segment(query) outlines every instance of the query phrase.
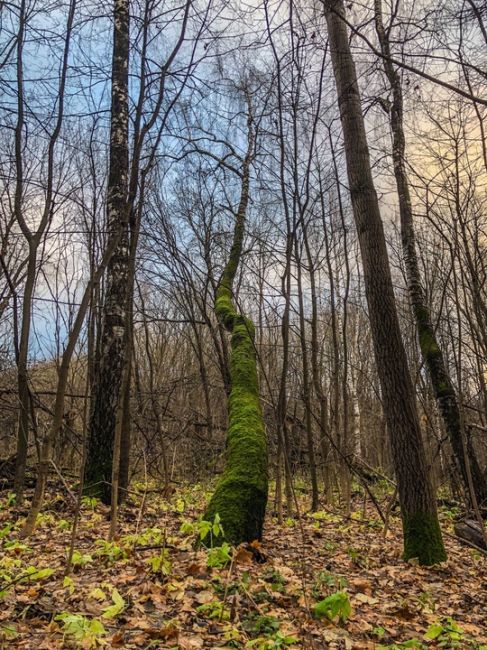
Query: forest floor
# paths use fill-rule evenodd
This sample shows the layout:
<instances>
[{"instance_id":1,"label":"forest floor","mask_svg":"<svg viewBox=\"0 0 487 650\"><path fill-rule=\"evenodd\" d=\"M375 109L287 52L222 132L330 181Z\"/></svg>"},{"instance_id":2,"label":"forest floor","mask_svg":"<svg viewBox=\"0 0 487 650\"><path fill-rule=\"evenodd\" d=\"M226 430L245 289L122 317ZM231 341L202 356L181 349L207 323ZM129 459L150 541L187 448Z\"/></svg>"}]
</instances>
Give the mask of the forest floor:
<instances>
[{"instance_id":1,"label":"forest floor","mask_svg":"<svg viewBox=\"0 0 487 650\"><path fill-rule=\"evenodd\" d=\"M0 494L0 647L38 649L111 647L198 650L203 648L272 650L277 648L344 649L454 648L487 649L487 558L445 534L449 560L438 567L424 568L401 560L400 520L394 513L385 539L379 515L358 497L349 516L325 506L315 514L307 512L308 498L301 497L302 516L286 520L282 526L269 514L262 543L236 548L194 549L194 538L205 524L198 524L207 495L202 487L182 488L169 499L154 491L144 497L133 494L120 513L119 535L114 543L106 542L109 528L107 507L84 497L70 576L66 577L66 560L74 509L66 494L51 490L36 532L29 540L19 540L14 507L7 493ZM451 532L454 511L441 509L442 530Z\"/></svg>"}]
</instances>

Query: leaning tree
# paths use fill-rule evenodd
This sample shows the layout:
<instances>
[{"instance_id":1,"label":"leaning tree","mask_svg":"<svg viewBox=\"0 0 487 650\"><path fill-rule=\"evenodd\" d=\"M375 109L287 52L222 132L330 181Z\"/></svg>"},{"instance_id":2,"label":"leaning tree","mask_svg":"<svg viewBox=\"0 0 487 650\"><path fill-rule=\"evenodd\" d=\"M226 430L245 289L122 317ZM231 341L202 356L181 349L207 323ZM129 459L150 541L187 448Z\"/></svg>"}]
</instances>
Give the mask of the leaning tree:
<instances>
[{"instance_id":1,"label":"leaning tree","mask_svg":"<svg viewBox=\"0 0 487 650\"><path fill-rule=\"evenodd\" d=\"M385 417L387 421L396 476L403 524L405 559L418 558L421 564L430 565L446 559L437 513L435 496L429 475L413 387L398 318L383 225L373 179L360 95L355 66L351 52L345 20L345 8L342 0L326 0L325 15L327 24L332 62L339 102L352 207L360 245L366 294L377 369L381 387Z\"/></svg>"},{"instance_id":2,"label":"leaning tree","mask_svg":"<svg viewBox=\"0 0 487 650\"><path fill-rule=\"evenodd\" d=\"M250 171L255 149L256 129L249 89L245 87L248 110L247 124L248 138L246 153L241 162L240 176L241 180L240 198L235 217L232 246L216 291L215 312L217 317L231 335L230 370L230 392L228 402L228 426L225 468L206 510L205 519L212 522L218 513L223 529L225 539L235 544L261 538L268 494L267 447L265 428L260 405L256 354L254 340L255 332L254 323L236 307L233 290L235 278L241 262L249 197Z\"/></svg>"}]
</instances>

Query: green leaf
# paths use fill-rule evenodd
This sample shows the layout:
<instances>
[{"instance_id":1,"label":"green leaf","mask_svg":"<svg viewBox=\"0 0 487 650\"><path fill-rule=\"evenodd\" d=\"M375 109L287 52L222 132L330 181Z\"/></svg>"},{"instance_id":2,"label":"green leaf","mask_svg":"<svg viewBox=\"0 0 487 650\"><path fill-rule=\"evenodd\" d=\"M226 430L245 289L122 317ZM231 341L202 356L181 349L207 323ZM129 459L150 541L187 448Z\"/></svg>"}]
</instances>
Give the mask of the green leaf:
<instances>
[{"instance_id":1,"label":"green leaf","mask_svg":"<svg viewBox=\"0 0 487 650\"><path fill-rule=\"evenodd\" d=\"M186 521L182 523L180 528L180 532L185 535L190 535L194 534L195 531L194 526L191 522Z\"/></svg>"},{"instance_id":2,"label":"green leaf","mask_svg":"<svg viewBox=\"0 0 487 650\"><path fill-rule=\"evenodd\" d=\"M102 623L102 622L97 619L93 619L90 623L90 631L97 635L101 635L106 633L106 631Z\"/></svg>"},{"instance_id":3,"label":"green leaf","mask_svg":"<svg viewBox=\"0 0 487 650\"><path fill-rule=\"evenodd\" d=\"M90 648L97 644L96 638L106 633L104 626L98 619L90 619L82 615L74 614L67 612L63 612L55 617L55 621L62 621L62 630L65 635L71 636L77 641L81 643L85 646L87 641Z\"/></svg>"},{"instance_id":4,"label":"green leaf","mask_svg":"<svg viewBox=\"0 0 487 650\"><path fill-rule=\"evenodd\" d=\"M444 629L441 623L435 623L431 625L430 625L427 631L424 636L425 639L432 640L437 638L443 633Z\"/></svg>"},{"instance_id":5,"label":"green leaf","mask_svg":"<svg viewBox=\"0 0 487 650\"><path fill-rule=\"evenodd\" d=\"M207 536L212 528L212 523L207 521L203 520L198 523L198 526L199 536L202 541Z\"/></svg>"},{"instance_id":6,"label":"green leaf","mask_svg":"<svg viewBox=\"0 0 487 650\"><path fill-rule=\"evenodd\" d=\"M32 566L27 567L25 571L25 575L29 577L33 575L37 572L37 568L36 567L31 565Z\"/></svg>"},{"instance_id":7,"label":"green leaf","mask_svg":"<svg viewBox=\"0 0 487 650\"><path fill-rule=\"evenodd\" d=\"M346 621L349 617L351 613L351 606L348 594L342 590L329 596L315 605L314 609L314 613L317 618L328 618L330 621L337 617L342 621Z\"/></svg>"},{"instance_id":8,"label":"green leaf","mask_svg":"<svg viewBox=\"0 0 487 650\"><path fill-rule=\"evenodd\" d=\"M93 598L100 601L105 600L106 596L105 592L100 588L96 587L89 593L89 597Z\"/></svg>"},{"instance_id":9,"label":"green leaf","mask_svg":"<svg viewBox=\"0 0 487 650\"><path fill-rule=\"evenodd\" d=\"M205 615L211 619L220 619L224 621L228 621L230 617L230 613L226 610L223 602L216 600L201 605L196 608L196 611Z\"/></svg>"},{"instance_id":10,"label":"green leaf","mask_svg":"<svg viewBox=\"0 0 487 650\"><path fill-rule=\"evenodd\" d=\"M46 569L41 569L37 571L33 574L30 577L31 580L41 580L52 575L54 573L54 569L48 568L44 568Z\"/></svg>"},{"instance_id":11,"label":"green leaf","mask_svg":"<svg viewBox=\"0 0 487 650\"><path fill-rule=\"evenodd\" d=\"M116 588L114 588L111 594L111 597L114 604L108 607L103 611L102 616L105 618L114 618L118 616L124 609L126 605L125 601L121 596Z\"/></svg>"},{"instance_id":12,"label":"green leaf","mask_svg":"<svg viewBox=\"0 0 487 650\"><path fill-rule=\"evenodd\" d=\"M0 539L1 539L7 536L11 532L13 528L13 524L11 523L7 523L0 532Z\"/></svg>"},{"instance_id":13,"label":"green leaf","mask_svg":"<svg viewBox=\"0 0 487 650\"><path fill-rule=\"evenodd\" d=\"M221 546L212 548L208 552L207 567L222 568L226 566L231 560L231 547L228 543L224 542Z\"/></svg>"},{"instance_id":14,"label":"green leaf","mask_svg":"<svg viewBox=\"0 0 487 650\"><path fill-rule=\"evenodd\" d=\"M74 594L75 588L74 582L72 578L68 576L65 576L63 582L63 587L68 588L70 594Z\"/></svg>"},{"instance_id":15,"label":"green leaf","mask_svg":"<svg viewBox=\"0 0 487 650\"><path fill-rule=\"evenodd\" d=\"M30 549L27 544L22 543L17 540L10 540L12 541L8 541L4 544L4 548L7 550L13 551L20 554L22 552L30 550Z\"/></svg>"},{"instance_id":16,"label":"green leaf","mask_svg":"<svg viewBox=\"0 0 487 650\"><path fill-rule=\"evenodd\" d=\"M298 639L296 637L290 636L284 636L279 633L277 633L276 637L282 644L286 645L290 645L298 643Z\"/></svg>"},{"instance_id":17,"label":"green leaf","mask_svg":"<svg viewBox=\"0 0 487 650\"><path fill-rule=\"evenodd\" d=\"M12 640L18 636L17 629L15 624L0 624L0 638L4 638L6 640Z\"/></svg>"},{"instance_id":18,"label":"green leaf","mask_svg":"<svg viewBox=\"0 0 487 650\"><path fill-rule=\"evenodd\" d=\"M220 515L216 512L214 519L212 527L212 532L215 537L217 537L223 534L223 529L221 525L221 520Z\"/></svg>"},{"instance_id":19,"label":"green leaf","mask_svg":"<svg viewBox=\"0 0 487 650\"><path fill-rule=\"evenodd\" d=\"M74 550L71 561L72 566L82 567L89 563L93 562L93 557L89 554L84 554L78 551L79 550Z\"/></svg>"}]
</instances>

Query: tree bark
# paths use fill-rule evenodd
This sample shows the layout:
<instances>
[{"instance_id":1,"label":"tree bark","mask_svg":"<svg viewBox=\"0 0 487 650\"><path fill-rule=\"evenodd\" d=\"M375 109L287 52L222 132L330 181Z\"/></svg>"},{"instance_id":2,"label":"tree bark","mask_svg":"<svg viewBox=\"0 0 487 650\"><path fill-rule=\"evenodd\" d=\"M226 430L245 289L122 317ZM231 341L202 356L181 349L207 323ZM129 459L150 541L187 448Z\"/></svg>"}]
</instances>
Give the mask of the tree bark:
<instances>
[{"instance_id":1,"label":"tree bark","mask_svg":"<svg viewBox=\"0 0 487 650\"><path fill-rule=\"evenodd\" d=\"M294 240L295 256L297 264L297 280L299 312L301 361L302 359L303 405L305 410L304 417L306 432L307 453L308 457L312 492L311 512L315 512L318 510L319 498L318 481L317 477L313 430L312 417L311 392L310 372L306 336L306 328L305 309L303 291L302 268L302 255L298 241L297 231L295 229L294 234ZM303 222L303 232L306 228Z\"/></svg>"},{"instance_id":2,"label":"tree bark","mask_svg":"<svg viewBox=\"0 0 487 650\"><path fill-rule=\"evenodd\" d=\"M467 461L470 466L477 503L487 500L487 482L475 455L470 454L465 458L459 401L432 323L430 310L427 302L419 267L415 244L415 236L411 201L405 165L405 140L403 124L403 98L400 78L390 59L390 46L388 34L383 23L381 0L375 0L375 23L381 49L384 56L383 65L392 93L392 105L390 111L390 119L393 141L392 156L399 203L402 245L410 300L416 323L421 353L429 373L437 403L452 447L457 467L460 472L467 496L469 492L469 485Z\"/></svg>"},{"instance_id":3,"label":"tree bark","mask_svg":"<svg viewBox=\"0 0 487 650\"><path fill-rule=\"evenodd\" d=\"M338 96L343 133L352 206L360 245L366 294L377 369L380 381L385 415L389 432L398 487L404 537L404 559L417 558L422 565L430 565L446 559L437 513L435 497L428 473L414 393L398 319L384 231L373 179L355 67L351 53L344 17L345 13L343 0L325 0L325 11L331 55Z\"/></svg>"},{"instance_id":4,"label":"tree bark","mask_svg":"<svg viewBox=\"0 0 487 650\"><path fill-rule=\"evenodd\" d=\"M110 155L107 196L107 222L110 241L119 236L118 244L107 268L106 290L103 308L100 357L95 376L92 396L88 443L88 453L85 471L85 491L96 496L109 505L111 498L112 459L118 406L121 399L122 380L125 363L127 315L127 299L129 295L129 223L128 202L129 143L128 102L129 31L129 0L114 0L114 35L112 69Z\"/></svg>"},{"instance_id":5,"label":"tree bark","mask_svg":"<svg viewBox=\"0 0 487 650\"><path fill-rule=\"evenodd\" d=\"M28 453L30 420L30 396L28 378L28 358L32 304L37 268L37 241L29 242L29 256L26 280L24 291L22 311L22 321L17 364L17 376L19 403L20 407L17 438L16 460L14 482L14 491L17 496L17 503L22 504Z\"/></svg>"},{"instance_id":6,"label":"tree bark","mask_svg":"<svg viewBox=\"0 0 487 650\"><path fill-rule=\"evenodd\" d=\"M234 544L261 539L268 492L267 441L259 398L256 352L254 343L255 329L252 321L243 315L235 308L233 298L233 285L241 257L249 194L250 168L254 147L254 132L250 102L248 119L249 139L247 152L242 165L242 180L240 200L236 217L231 251L216 292L215 311L219 320L231 334L229 416L226 467L206 510L205 519L211 522L218 513L224 530L224 538Z\"/></svg>"}]
</instances>

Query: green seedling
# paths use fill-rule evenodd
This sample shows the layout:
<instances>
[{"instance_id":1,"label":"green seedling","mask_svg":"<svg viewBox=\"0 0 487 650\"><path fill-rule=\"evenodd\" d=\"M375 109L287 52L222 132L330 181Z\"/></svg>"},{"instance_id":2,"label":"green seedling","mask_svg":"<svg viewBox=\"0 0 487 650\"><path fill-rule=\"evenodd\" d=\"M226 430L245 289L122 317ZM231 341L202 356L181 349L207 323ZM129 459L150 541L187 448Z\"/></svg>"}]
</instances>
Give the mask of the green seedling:
<instances>
[{"instance_id":1,"label":"green seedling","mask_svg":"<svg viewBox=\"0 0 487 650\"><path fill-rule=\"evenodd\" d=\"M102 623L97 619L91 619L82 615L76 614L72 614L68 612L63 612L56 616L55 620L61 622L61 630L64 636L70 638L84 648L91 648L96 647L100 638L107 633Z\"/></svg>"},{"instance_id":2,"label":"green seedling","mask_svg":"<svg viewBox=\"0 0 487 650\"><path fill-rule=\"evenodd\" d=\"M71 563L74 569L82 568L93 561L93 557L87 553L85 554L77 550L74 550L71 559Z\"/></svg>"},{"instance_id":3,"label":"green seedling","mask_svg":"<svg viewBox=\"0 0 487 650\"><path fill-rule=\"evenodd\" d=\"M103 539L98 539L100 540L96 540L95 545L98 547L96 553L97 556L102 557L106 559L107 563L112 564L116 562L127 558L127 554L126 550L115 542L108 541Z\"/></svg>"},{"instance_id":4,"label":"green seedling","mask_svg":"<svg viewBox=\"0 0 487 650\"><path fill-rule=\"evenodd\" d=\"M214 547L208 550L207 566L210 568L223 568L232 560L231 553L231 547L228 543L224 542L221 546Z\"/></svg>"},{"instance_id":5,"label":"green seedling","mask_svg":"<svg viewBox=\"0 0 487 650\"><path fill-rule=\"evenodd\" d=\"M81 498L81 506L84 508L90 509L94 511L99 503L99 499L93 496L90 496L86 495Z\"/></svg>"},{"instance_id":6,"label":"green seedling","mask_svg":"<svg viewBox=\"0 0 487 650\"><path fill-rule=\"evenodd\" d=\"M113 604L103 610L102 616L107 619L111 619L115 618L121 614L126 607L126 603L115 587L111 592L111 596Z\"/></svg>"},{"instance_id":7,"label":"green seedling","mask_svg":"<svg viewBox=\"0 0 487 650\"><path fill-rule=\"evenodd\" d=\"M147 559L146 561L149 566L152 573L159 576L163 577L167 577L171 572L171 563L169 557L169 551L163 548L159 554Z\"/></svg>"},{"instance_id":8,"label":"green seedling","mask_svg":"<svg viewBox=\"0 0 487 650\"><path fill-rule=\"evenodd\" d=\"M228 621L230 618L230 614L225 607L223 602L219 600L215 600L201 605L196 608L196 611L204 615L210 619L215 619L224 621Z\"/></svg>"},{"instance_id":9,"label":"green seedling","mask_svg":"<svg viewBox=\"0 0 487 650\"><path fill-rule=\"evenodd\" d=\"M326 618L331 621L337 618L342 623L348 619L351 613L351 603L347 592L343 591L338 591L316 604L314 608L314 615L318 618Z\"/></svg>"}]
</instances>

